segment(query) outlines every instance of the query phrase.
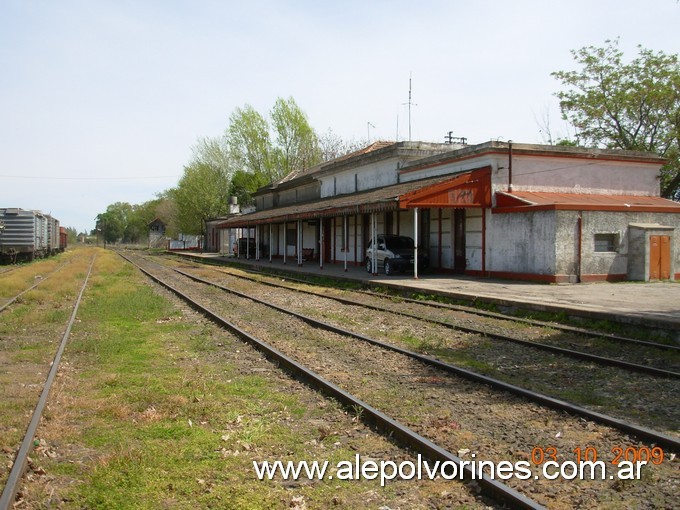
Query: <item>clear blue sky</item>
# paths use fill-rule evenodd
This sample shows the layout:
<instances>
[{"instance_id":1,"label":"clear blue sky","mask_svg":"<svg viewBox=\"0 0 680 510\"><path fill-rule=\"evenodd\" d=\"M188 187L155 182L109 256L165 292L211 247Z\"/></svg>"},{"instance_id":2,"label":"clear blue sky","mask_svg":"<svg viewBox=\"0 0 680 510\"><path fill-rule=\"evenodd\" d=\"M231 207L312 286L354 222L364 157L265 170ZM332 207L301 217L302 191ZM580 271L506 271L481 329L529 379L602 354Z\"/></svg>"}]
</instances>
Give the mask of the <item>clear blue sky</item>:
<instances>
[{"instance_id":1,"label":"clear blue sky","mask_svg":"<svg viewBox=\"0 0 680 510\"><path fill-rule=\"evenodd\" d=\"M561 88L550 72L576 68L569 50L589 45L602 46L606 39L620 37L620 47L628 58L636 54L636 45L673 54L680 51L680 5L676 0L470 1L359 1L81 0L0 0L0 206L43 210L78 230L94 228L94 217L114 201L141 203L175 185L198 137L219 135L226 127L231 111L248 103L265 115L278 97L293 97L319 133L329 128L345 139L366 139L369 121L371 139L408 139L408 84L412 75L411 139L441 142L448 130L475 143L498 139L540 144L539 120L549 117L553 138L568 135L553 94Z\"/></svg>"}]
</instances>

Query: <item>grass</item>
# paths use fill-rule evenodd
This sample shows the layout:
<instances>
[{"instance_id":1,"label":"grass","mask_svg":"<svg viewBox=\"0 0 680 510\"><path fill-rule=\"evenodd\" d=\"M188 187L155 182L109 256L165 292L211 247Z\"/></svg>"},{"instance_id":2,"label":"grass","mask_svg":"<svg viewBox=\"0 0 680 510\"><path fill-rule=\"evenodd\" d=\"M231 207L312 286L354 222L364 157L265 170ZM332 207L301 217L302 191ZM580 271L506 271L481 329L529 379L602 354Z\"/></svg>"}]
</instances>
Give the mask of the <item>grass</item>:
<instances>
[{"instance_id":1,"label":"grass","mask_svg":"<svg viewBox=\"0 0 680 510\"><path fill-rule=\"evenodd\" d=\"M169 301L144 282L138 274L114 254L100 254L78 315L79 320L64 356L67 365L55 391L60 400L38 435L58 453L55 458L40 458L50 479L34 481L28 488L30 496L41 502L57 500L64 508L287 508L293 496L303 496L309 508L324 508L334 497L351 507L359 507L372 498L389 505L408 491L379 490L376 483L327 481L302 484L293 491L280 481L258 482L252 467L253 460L352 460L356 451L391 451L390 443L366 432L348 441L343 430L352 430L358 426L345 411L291 380L283 383L252 369L253 361L242 360L246 348L201 318L188 319Z\"/></svg>"}]
</instances>

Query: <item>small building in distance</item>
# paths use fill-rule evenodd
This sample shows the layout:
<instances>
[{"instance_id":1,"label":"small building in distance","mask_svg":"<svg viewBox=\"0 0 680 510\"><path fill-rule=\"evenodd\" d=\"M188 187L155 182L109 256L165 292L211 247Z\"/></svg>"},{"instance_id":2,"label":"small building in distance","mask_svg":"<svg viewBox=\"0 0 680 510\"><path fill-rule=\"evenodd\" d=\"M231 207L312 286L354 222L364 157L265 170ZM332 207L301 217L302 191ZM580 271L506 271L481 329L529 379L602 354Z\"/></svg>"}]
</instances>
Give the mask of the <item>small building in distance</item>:
<instances>
[{"instance_id":1,"label":"small building in distance","mask_svg":"<svg viewBox=\"0 0 680 510\"><path fill-rule=\"evenodd\" d=\"M162 248L166 247L167 239L165 235L166 225L160 218L156 218L148 224L148 248Z\"/></svg>"}]
</instances>

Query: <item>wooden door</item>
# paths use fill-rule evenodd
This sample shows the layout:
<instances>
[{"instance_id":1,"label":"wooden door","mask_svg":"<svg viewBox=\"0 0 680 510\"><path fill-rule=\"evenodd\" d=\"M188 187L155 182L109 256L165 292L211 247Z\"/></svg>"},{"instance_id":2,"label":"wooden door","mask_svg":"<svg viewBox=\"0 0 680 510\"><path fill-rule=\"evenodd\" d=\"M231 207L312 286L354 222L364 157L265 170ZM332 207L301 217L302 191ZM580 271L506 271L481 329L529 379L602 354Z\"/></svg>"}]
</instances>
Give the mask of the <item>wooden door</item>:
<instances>
[{"instance_id":1,"label":"wooden door","mask_svg":"<svg viewBox=\"0 0 680 510\"><path fill-rule=\"evenodd\" d=\"M650 239L649 270L649 280L670 279L670 236L664 236L652 235Z\"/></svg>"}]
</instances>

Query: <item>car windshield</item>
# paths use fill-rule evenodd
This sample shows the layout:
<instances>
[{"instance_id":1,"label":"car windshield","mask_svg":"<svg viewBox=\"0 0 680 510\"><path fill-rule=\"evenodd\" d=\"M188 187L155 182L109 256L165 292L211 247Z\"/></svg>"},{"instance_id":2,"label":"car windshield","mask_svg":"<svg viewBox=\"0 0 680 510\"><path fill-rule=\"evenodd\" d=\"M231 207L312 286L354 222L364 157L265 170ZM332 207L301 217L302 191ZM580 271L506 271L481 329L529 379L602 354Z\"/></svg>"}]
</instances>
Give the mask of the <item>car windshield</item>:
<instances>
[{"instance_id":1,"label":"car windshield","mask_svg":"<svg viewBox=\"0 0 680 510\"><path fill-rule=\"evenodd\" d=\"M414 243L412 239L408 237L396 237L392 238L387 238L386 243L387 247L392 250L409 249L413 249Z\"/></svg>"}]
</instances>

